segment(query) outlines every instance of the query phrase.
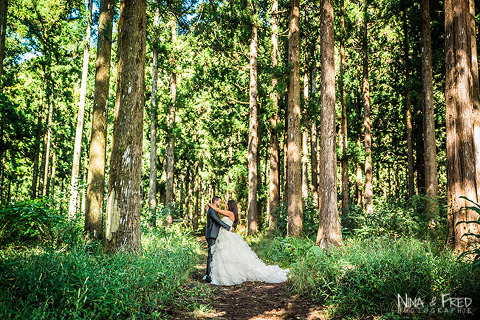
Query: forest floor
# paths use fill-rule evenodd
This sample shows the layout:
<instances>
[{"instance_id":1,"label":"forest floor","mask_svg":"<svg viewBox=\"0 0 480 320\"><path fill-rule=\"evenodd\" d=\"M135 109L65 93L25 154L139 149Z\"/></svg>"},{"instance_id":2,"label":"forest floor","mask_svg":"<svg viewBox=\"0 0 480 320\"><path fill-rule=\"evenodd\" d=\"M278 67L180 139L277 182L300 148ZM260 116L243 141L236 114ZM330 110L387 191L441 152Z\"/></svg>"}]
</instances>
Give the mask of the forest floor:
<instances>
[{"instance_id":1,"label":"forest floor","mask_svg":"<svg viewBox=\"0 0 480 320\"><path fill-rule=\"evenodd\" d=\"M325 308L304 298L291 294L284 283L276 284L270 284L258 282L246 282L240 285L230 286L216 286L205 283L202 279L204 275L207 249L205 240L201 237L197 237L204 249L204 254L191 277L191 281L185 284L184 289L196 293L180 296L176 304L168 312L170 319L226 319L230 320L263 319L279 320L296 319L312 320L317 319L324 319ZM181 307L188 305L196 311L188 311Z\"/></svg>"}]
</instances>

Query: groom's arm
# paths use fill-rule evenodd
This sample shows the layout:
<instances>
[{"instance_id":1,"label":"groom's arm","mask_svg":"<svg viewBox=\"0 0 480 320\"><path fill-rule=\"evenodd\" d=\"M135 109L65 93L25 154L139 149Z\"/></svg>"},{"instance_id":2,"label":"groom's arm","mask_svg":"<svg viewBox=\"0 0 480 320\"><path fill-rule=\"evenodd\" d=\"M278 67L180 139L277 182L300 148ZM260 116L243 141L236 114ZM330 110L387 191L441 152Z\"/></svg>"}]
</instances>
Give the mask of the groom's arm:
<instances>
[{"instance_id":1,"label":"groom's arm","mask_svg":"<svg viewBox=\"0 0 480 320\"><path fill-rule=\"evenodd\" d=\"M229 231L231 231L232 227L227 224L221 220L218 216L219 215L213 214L214 209L210 208L207 213L215 223L219 225Z\"/></svg>"}]
</instances>

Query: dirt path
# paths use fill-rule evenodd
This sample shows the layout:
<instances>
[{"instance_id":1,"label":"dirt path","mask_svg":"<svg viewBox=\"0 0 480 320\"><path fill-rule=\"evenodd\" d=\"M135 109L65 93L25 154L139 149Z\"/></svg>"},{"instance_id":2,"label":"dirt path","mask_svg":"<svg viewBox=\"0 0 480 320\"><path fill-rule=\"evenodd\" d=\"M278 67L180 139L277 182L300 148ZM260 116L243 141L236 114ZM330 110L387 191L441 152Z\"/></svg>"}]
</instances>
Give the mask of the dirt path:
<instances>
[{"instance_id":1,"label":"dirt path","mask_svg":"<svg viewBox=\"0 0 480 320\"><path fill-rule=\"evenodd\" d=\"M231 320L258 319L286 320L287 319L324 319L323 314L323 308L303 298L297 296L291 295L288 291L285 283L277 284L269 284L258 282L246 282L240 285L232 286L216 286L204 283L202 280L205 270L205 264L201 263L197 267L192 276L192 282L185 285L186 290L194 290L196 293L194 300L189 298L190 301L179 301L179 305L169 310L170 319L227 319ZM178 306L187 303L196 311L191 311L181 310ZM204 258L200 261L206 261L206 254Z\"/></svg>"}]
</instances>

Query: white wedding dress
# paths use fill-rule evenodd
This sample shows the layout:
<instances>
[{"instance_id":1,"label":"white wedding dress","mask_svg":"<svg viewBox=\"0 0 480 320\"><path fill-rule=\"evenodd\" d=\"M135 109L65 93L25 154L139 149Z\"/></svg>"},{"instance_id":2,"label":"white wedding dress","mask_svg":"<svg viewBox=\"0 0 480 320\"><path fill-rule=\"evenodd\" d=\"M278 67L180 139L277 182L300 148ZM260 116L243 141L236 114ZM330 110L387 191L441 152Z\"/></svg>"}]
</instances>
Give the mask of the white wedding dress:
<instances>
[{"instance_id":1,"label":"white wedding dress","mask_svg":"<svg viewBox=\"0 0 480 320\"><path fill-rule=\"evenodd\" d=\"M282 269L277 265L266 265L249 246L239 234L228 231L221 227L215 243L211 249L213 254L211 268L211 283L215 285L224 285L226 286L240 284L246 281L259 281L269 283L278 283L286 281L290 269ZM227 217L221 219L230 226L234 223Z\"/></svg>"}]
</instances>

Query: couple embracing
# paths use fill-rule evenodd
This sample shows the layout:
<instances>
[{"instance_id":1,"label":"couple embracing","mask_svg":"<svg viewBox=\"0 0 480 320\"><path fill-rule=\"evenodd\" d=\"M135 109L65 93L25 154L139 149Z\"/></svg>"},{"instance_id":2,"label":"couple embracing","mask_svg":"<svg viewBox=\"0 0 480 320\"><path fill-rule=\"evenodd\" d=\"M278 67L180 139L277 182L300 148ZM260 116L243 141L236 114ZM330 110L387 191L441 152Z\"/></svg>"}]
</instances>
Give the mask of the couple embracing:
<instances>
[{"instance_id":1,"label":"couple embracing","mask_svg":"<svg viewBox=\"0 0 480 320\"><path fill-rule=\"evenodd\" d=\"M203 279L207 282L217 285L233 285L240 284L246 281L259 281L269 283L278 283L286 281L289 269L282 269L276 265L266 265L257 255L244 240L241 235L234 232L239 219L237 205L234 200L228 200L226 210L220 209L221 203L221 197L214 196L211 204L208 204L207 223L205 237L208 244L208 254L206 274ZM219 214L224 216L220 219Z\"/></svg>"}]
</instances>

